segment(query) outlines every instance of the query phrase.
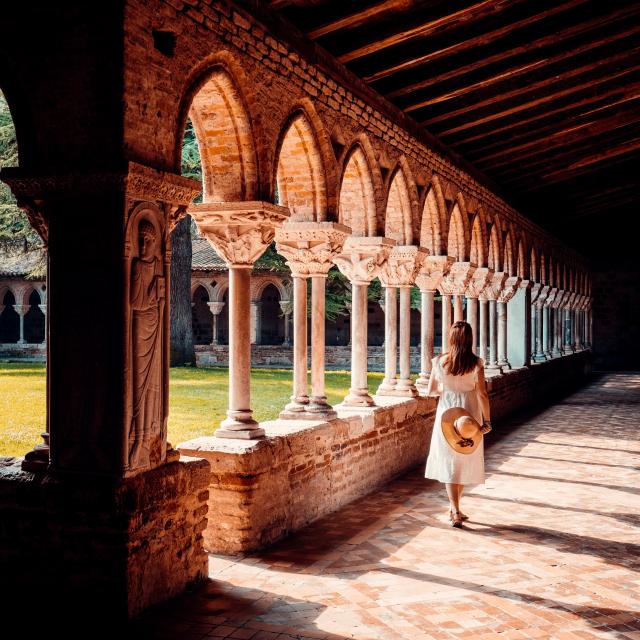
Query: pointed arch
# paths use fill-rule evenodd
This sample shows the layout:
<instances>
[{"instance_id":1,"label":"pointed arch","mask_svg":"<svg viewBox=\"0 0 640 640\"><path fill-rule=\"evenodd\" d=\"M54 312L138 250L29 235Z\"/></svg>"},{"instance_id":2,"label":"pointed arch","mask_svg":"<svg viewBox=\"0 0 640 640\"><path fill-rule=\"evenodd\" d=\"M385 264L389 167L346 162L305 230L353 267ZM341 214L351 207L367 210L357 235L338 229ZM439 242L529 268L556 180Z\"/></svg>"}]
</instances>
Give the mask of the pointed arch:
<instances>
[{"instance_id":1,"label":"pointed arch","mask_svg":"<svg viewBox=\"0 0 640 640\"><path fill-rule=\"evenodd\" d=\"M543 251L540 256L540 283L547 285L548 283L548 274L547 259Z\"/></svg>"},{"instance_id":2,"label":"pointed arch","mask_svg":"<svg viewBox=\"0 0 640 640\"><path fill-rule=\"evenodd\" d=\"M526 254L525 239L523 234L521 234L517 242L517 253L516 251L517 258L516 265L517 273L521 278L525 279L529 279L529 266L527 263Z\"/></svg>"},{"instance_id":3,"label":"pointed arch","mask_svg":"<svg viewBox=\"0 0 640 640\"><path fill-rule=\"evenodd\" d=\"M508 275L512 276L516 275L516 265L515 246L513 230L510 226L506 233L504 244L504 250L503 269Z\"/></svg>"},{"instance_id":4,"label":"pointed arch","mask_svg":"<svg viewBox=\"0 0 640 640\"><path fill-rule=\"evenodd\" d=\"M305 111L297 109L291 115L281 133L276 155L276 175L278 203L289 208L291 215L290 219L300 221L323 221L327 219L328 205L325 167L316 134Z\"/></svg>"},{"instance_id":5,"label":"pointed arch","mask_svg":"<svg viewBox=\"0 0 640 640\"><path fill-rule=\"evenodd\" d=\"M424 202L420 227L420 245L428 249L431 255L446 255L447 245L446 204L439 177L434 174Z\"/></svg>"},{"instance_id":6,"label":"pointed arch","mask_svg":"<svg viewBox=\"0 0 640 640\"><path fill-rule=\"evenodd\" d=\"M413 243L413 221L410 190L405 171L399 163L391 179L388 192L386 209L385 214L385 236L395 240L402 245L408 245Z\"/></svg>"},{"instance_id":7,"label":"pointed arch","mask_svg":"<svg viewBox=\"0 0 640 640\"><path fill-rule=\"evenodd\" d=\"M532 245L530 255L530 274L531 280L537 283L540 283L540 276L539 269L538 254L535 246Z\"/></svg>"},{"instance_id":8,"label":"pointed arch","mask_svg":"<svg viewBox=\"0 0 640 640\"><path fill-rule=\"evenodd\" d=\"M188 114L192 121L200 153L203 177L203 198L204 202L219 201L236 201L256 199L259 188L258 165L253 132L245 101L234 79L224 65L218 64L206 72L199 81L190 103Z\"/></svg>"},{"instance_id":9,"label":"pointed arch","mask_svg":"<svg viewBox=\"0 0 640 640\"><path fill-rule=\"evenodd\" d=\"M502 239L500 227L498 219L494 219L489 236L488 267L493 269L494 271L498 272L502 271L503 258L502 247Z\"/></svg>"},{"instance_id":10,"label":"pointed arch","mask_svg":"<svg viewBox=\"0 0 640 640\"><path fill-rule=\"evenodd\" d=\"M556 281L556 269L553 255L549 253L548 264L548 284L552 287L557 286Z\"/></svg>"},{"instance_id":11,"label":"pointed arch","mask_svg":"<svg viewBox=\"0 0 640 640\"><path fill-rule=\"evenodd\" d=\"M449 219L447 243L447 253L459 261L467 261L469 254L468 250L470 233L468 227L468 220L464 198L459 192L453 205Z\"/></svg>"},{"instance_id":12,"label":"pointed arch","mask_svg":"<svg viewBox=\"0 0 640 640\"><path fill-rule=\"evenodd\" d=\"M341 180L339 194L339 222L351 228L353 236L377 236L376 196L370 164L361 145L357 142L349 152L345 159L345 165Z\"/></svg>"},{"instance_id":13,"label":"pointed arch","mask_svg":"<svg viewBox=\"0 0 640 640\"><path fill-rule=\"evenodd\" d=\"M487 229L484 212L480 207L473 220L471 232L470 251L469 260L479 267L485 267L487 263L488 243L486 235Z\"/></svg>"}]
</instances>

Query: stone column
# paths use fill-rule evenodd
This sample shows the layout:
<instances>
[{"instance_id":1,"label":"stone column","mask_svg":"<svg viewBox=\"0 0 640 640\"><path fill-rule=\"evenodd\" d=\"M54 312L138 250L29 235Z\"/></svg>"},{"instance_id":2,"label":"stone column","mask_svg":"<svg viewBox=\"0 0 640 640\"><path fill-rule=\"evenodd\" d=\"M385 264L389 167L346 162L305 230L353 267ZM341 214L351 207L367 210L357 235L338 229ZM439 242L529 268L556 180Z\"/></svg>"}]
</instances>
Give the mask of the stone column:
<instances>
[{"instance_id":1,"label":"stone column","mask_svg":"<svg viewBox=\"0 0 640 640\"><path fill-rule=\"evenodd\" d=\"M390 251L387 260L381 268L379 276L386 292L390 292L385 297L385 378L376 394L409 397L415 397L418 392L411 378L410 363L410 293L418 273L427 255L426 249L411 245L394 246ZM400 289L400 377L396 380L395 374L396 370L397 319L396 314L396 289Z\"/></svg>"},{"instance_id":2,"label":"stone column","mask_svg":"<svg viewBox=\"0 0 640 640\"><path fill-rule=\"evenodd\" d=\"M508 277L506 273L502 272L495 272L481 293L480 298L481 302L486 301L489 313L489 357L485 360L486 368L491 371L501 372L502 370L498 362L498 330L496 301Z\"/></svg>"},{"instance_id":3,"label":"stone column","mask_svg":"<svg viewBox=\"0 0 640 640\"><path fill-rule=\"evenodd\" d=\"M225 304L224 302L207 302L208 306L212 314L212 338L211 345L214 346L218 345L219 341L219 316L223 309Z\"/></svg>"},{"instance_id":4,"label":"stone column","mask_svg":"<svg viewBox=\"0 0 640 640\"><path fill-rule=\"evenodd\" d=\"M261 301L252 300L250 303L250 340L251 344L261 344Z\"/></svg>"},{"instance_id":5,"label":"stone column","mask_svg":"<svg viewBox=\"0 0 640 640\"><path fill-rule=\"evenodd\" d=\"M448 332L451 325L451 296L457 301L457 320L463 320L462 313L462 297L465 293L477 266L469 262L453 262L450 267L447 273L442 279L438 288L442 296L443 306L442 320L443 342L443 352L448 348Z\"/></svg>"},{"instance_id":6,"label":"stone column","mask_svg":"<svg viewBox=\"0 0 640 640\"><path fill-rule=\"evenodd\" d=\"M396 376L397 354L398 324L397 287L393 286L383 286L384 292L384 304L381 300L381 307L383 308L385 320L385 335L384 342L385 364L385 375L376 393L379 395L394 395L397 380Z\"/></svg>"},{"instance_id":7,"label":"stone column","mask_svg":"<svg viewBox=\"0 0 640 640\"><path fill-rule=\"evenodd\" d=\"M497 309L498 319L498 363L502 368L510 369L512 368L508 358L507 343L508 343L507 332L507 316L508 310L507 305L518 289L522 278L517 276L510 276L505 282L503 288L500 292L497 301L498 305Z\"/></svg>"},{"instance_id":8,"label":"stone column","mask_svg":"<svg viewBox=\"0 0 640 640\"><path fill-rule=\"evenodd\" d=\"M289 214L287 209L264 202L236 202L232 203L205 203L192 205L189 209L201 232L225 262L229 270L229 405L226 418L215 432L216 437L251 439L258 438L264 435L264 431L253 418L250 399L251 357L250 324L250 281L253 264L262 254L273 239L277 227L281 226Z\"/></svg>"},{"instance_id":9,"label":"stone column","mask_svg":"<svg viewBox=\"0 0 640 640\"><path fill-rule=\"evenodd\" d=\"M478 299L481 293L492 279L495 270L484 267L480 267L475 269L466 290L467 304L467 321L471 326L473 334L473 349L475 353L479 353L483 360L485 356L478 351L479 332L478 319Z\"/></svg>"},{"instance_id":10,"label":"stone column","mask_svg":"<svg viewBox=\"0 0 640 640\"><path fill-rule=\"evenodd\" d=\"M342 250L345 239L350 231L348 227L331 222L314 222L290 221L281 226L275 233L277 251L286 258L286 262L292 273L294 285L294 389L291 401L280 414L281 419L333 419L337 414L327 402L325 392L325 285L327 274L332 265L332 260ZM311 321L311 368L312 396L308 397L307 340L307 278L312 278Z\"/></svg>"},{"instance_id":11,"label":"stone column","mask_svg":"<svg viewBox=\"0 0 640 640\"><path fill-rule=\"evenodd\" d=\"M563 290L557 289L555 295L551 304L553 309L554 317L554 329L552 355L554 357L560 357L562 354L562 334L563 320L562 303L565 293Z\"/></svg>"},{"instance_id":12,"label":"stone column","mask_svg":"<svg viewBox=\"0 0 640 640\"><path fill-rule=\"evenodd\" d=\"M283 346L291 346L290 327L291 304L291 300L281 300L279 303L284 315L284 337Z\"/></svg>"},{"instance_id":13,"label":"stone column","mask_svg":"<svg viewBox=\"0 0 640 640\"><path fill-rule=\"evenodd\" d=\"M535 314L535 350L533 356L534 362L541 362L546 361L546 357L544 353L543 338L542 305L546 297L543 293L544 287L541 283L534 283L532 287L532 301Z\"/></svg>"},{"instance_id":14,"label":"stone column","mask_svg":"<svg viewBox=\"0 0 640 640\"><path fill-rule=\"evenodd\" d=\"M421 370L415 384L420 394L426 394L431 370L431 361L434 356L435 324L435 304L434 297L436 290L442 279L446 274L454 260L447 256L427 256L424 260L416 278L416 284L421 292Z\"/></svg>"},{"instance_id":15,"label":"stone column","mask_svg":"<svg viewBox=\"0 0 640 640\"><path fill-rule=\"evenodd\" d=\"M488 300L479 298L479 351L478 355L488 364L490 360L490 356L488 347L489 345L489 315Z\"/></svg>"},{"instance_id":16,"label":"stone column","mask_svg":"<svg viewBox=\"0 0 640 640\"><path fill-rule=\"evenodd\" d=\"M29 305L15 304L14 303L13 308L19 316L19 338L16 344L22 345L28 344L27 343L24 337L24 317L29 310Z\"/></svg>"},{"instance_id":17,"label":"stone column","mask_svg":"<svg viewBox=\"0 0 640 640\"><path fill-rule=\"evenodd\" d=\"M453 294L454 314L454 322L460 321L464 320L463 307L463 300L464 296L461 294Z\"/></svg>"},{"instance_id":18,"label":"stone column","mask_svg":"<svg viewBox=\"0 0 640 640\"><path fill-rule=\"evenodd\" d=\"M564 345L563 352L568 355L574 352L574 327L572 313L573 304L575 297L575 292L568 292L565 301L564 315L565 317L565 326L563 330L564 340Z\"/></svg>"},{"instance_id":19,"label":"stone column","mask_svg":"<svg viewBox=\"0 0 640 640\"><path fill-rule=\"evenodd\" d=\"M545 301L546 329L545 348L544 352L548 360L554 357L553 353L555 329L555 316L553 310L558 290L556 287L550 287Z\"/></svg>"},{"instance_id":20,"label":"stone column","mask_svg":"<svg viewBox=\"0 0 640 640\"><path fill-rule=\"evenodd\" d=\"M352 290L351 327L351 387L342 405L346 407L367 407L374 404L373 398L369 395L367 379L367 362L368 358L367 341L367 324L368 320L367 293L368 285L379 273L396 241L382 237L355 237L351 236L346 239L343 252L335 257L334 261L340 271L350 279Z\"/></svg>"}]
</instances>

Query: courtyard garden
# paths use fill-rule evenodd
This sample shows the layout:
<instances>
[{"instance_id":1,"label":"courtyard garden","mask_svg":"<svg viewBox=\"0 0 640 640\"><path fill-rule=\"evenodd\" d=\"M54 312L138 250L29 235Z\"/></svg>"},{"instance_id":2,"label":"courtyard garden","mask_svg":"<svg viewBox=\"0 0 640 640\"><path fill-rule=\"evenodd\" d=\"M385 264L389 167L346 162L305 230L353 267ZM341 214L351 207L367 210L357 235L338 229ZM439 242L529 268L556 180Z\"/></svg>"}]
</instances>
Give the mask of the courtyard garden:
<instances>
[{"instance_id":1,"label":"courtyard garden","mask_svg":"<svg viewBox=\"0 0 640 640\"><path fill-rule=\"evenodd\" d=\"M22 456L41 440L40 435L45 429L45 368L44 364L22 363L0 363L0 456ZM170 412L168 439L174 446L193 437L212 434L224 417L227 404L227 370L223 368L211 368L177 367L170 370ZM252 401L255 418L259 421L274 419L289 400L292 388L292 371L279 369L254 369L252 373ZM326 389L328 400L332 405L342 401L348 390L351 375L347 372L326 372ZM369 388L374 391L383 377L382 373L369 373Z\"/></svg>"}]
</instances>

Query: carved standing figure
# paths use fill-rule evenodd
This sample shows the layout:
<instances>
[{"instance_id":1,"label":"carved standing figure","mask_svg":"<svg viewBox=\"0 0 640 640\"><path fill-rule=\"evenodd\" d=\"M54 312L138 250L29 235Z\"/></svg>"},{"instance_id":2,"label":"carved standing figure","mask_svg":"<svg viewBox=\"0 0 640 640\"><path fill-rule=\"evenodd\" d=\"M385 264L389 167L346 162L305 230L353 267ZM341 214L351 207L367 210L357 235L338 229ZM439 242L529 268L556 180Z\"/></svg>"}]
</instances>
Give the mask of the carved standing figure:
<instances>
[{"instance_id":1,"label":"carved standing figure","mask_svg":"<svg viewBox=\"0 0 640 640\"><path fill-rule=\"evenodd\" d=\"M130 300L132 317L132 357L133 395L132 420L129 436L129 468L147 466L161 457L161 451L151 451L152 446L161 446L163 422L162 358L165 292L165 283L158 234L153 224L144 218L138 225L138 256L133 259L131 270Z\"/></svg>"}]
</instances>

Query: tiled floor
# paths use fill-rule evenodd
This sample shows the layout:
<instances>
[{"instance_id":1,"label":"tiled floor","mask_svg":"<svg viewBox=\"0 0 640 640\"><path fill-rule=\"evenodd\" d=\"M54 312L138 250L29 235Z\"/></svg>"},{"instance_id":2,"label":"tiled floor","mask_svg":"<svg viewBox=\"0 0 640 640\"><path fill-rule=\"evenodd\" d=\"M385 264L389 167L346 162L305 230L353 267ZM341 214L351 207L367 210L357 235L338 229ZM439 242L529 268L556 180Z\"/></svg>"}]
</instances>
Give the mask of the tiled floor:
<instances>
[{"instance_id":1,"label":"tiled floor","mask_svg":"<svg viewBox=\"0 0 640 640\"><path fill-rule=\"evenodd\" d=\"M609 375L594 380L590 386L543 411L495 425L485 450L486 484L464 494L460 508L471 517L460 530L449 526L444 485L425 479L421 468L316 523L266 552L236 558L210 556L210 583L196 593L186 595L143 616L137 627L159 638L237 638L255 640L285 640L314 638L401 639L462 638L487 639L552 638L567 640L587 638L626 638L640 640L640 438L640 375Z\"/></svg>"}]
</instances>

